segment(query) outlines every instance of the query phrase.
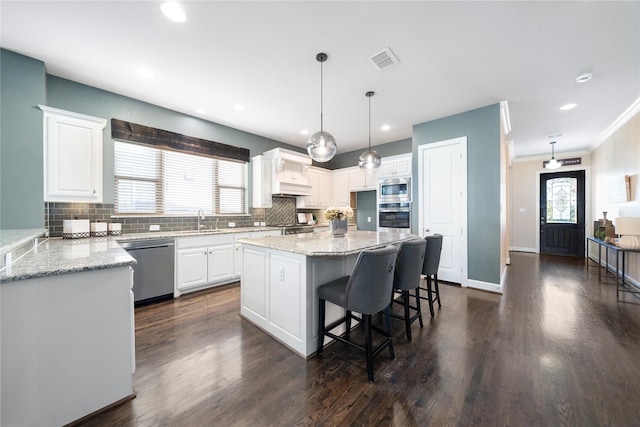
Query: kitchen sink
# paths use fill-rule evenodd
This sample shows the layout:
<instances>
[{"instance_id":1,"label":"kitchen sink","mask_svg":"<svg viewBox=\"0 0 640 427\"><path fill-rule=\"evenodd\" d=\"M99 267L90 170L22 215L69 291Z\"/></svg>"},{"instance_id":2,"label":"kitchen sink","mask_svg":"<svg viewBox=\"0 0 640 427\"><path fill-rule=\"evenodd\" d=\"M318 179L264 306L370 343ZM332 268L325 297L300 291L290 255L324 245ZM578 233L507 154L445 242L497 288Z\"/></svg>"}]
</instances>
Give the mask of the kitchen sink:
<instances>
[{"instance_id":1,"label":"kitchen sink","mask_svg":"<svg viewBox=\"0 0 640 427\"><path fill-rule=\"evenodd\" d=\"M218 233L221 231L219 230L215 230L208 229L204 230L187 230L177 231L176 234L184 234L188 235L197 234L205 234Z\"/></svg>"}]
</instances>

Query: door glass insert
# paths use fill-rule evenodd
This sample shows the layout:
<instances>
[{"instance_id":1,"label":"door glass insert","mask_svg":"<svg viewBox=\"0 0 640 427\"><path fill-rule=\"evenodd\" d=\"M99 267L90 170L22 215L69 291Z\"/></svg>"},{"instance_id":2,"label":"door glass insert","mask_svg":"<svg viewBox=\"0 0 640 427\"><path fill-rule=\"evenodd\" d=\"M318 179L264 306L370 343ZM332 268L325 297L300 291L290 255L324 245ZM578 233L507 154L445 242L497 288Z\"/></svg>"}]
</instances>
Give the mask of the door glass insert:
<instances>
[{"instance_id":1,"label":"door glass insert","mask_svg":"<svg viewBox=\"0 0 640 427\"><path fill-rule=\"evenodd\" d=\"M547 180L546 199L547 210L546 215L546 223L558 223L577 224L577 178L562 177L564 178L556 178Z\"/></svg>"}]
</instances>

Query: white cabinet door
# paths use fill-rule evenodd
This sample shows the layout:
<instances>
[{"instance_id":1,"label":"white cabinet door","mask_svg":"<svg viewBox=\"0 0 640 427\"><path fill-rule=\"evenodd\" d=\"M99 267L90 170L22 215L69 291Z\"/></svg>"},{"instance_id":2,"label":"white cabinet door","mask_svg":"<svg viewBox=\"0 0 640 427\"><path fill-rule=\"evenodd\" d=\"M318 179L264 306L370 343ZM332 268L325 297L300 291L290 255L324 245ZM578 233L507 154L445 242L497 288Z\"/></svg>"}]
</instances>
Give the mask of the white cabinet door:
<instances>
[{"instance_id":1,"label":"white cabinet door","mask_svg":"<svg viewBox=\"0 0 640 427\"><path fill-rule=\"evenodd\" d=\"M252 158L252 190L253 208L272 208L272 180L273 170L272 160L264 156L260 155Z\"/></svg>"},{"instance_id":2,"label":"white cabinet door","mask_svg":"<svg viewBox=\"0 0 640 427\"><path fill-rule=\"evenodd\" d=\"M285 182L299 184L307 184L307 179L305 175L306 170L307 166L301 163L294 162L286 160L281 159L276 161L276 167L275 180L282 182Z\"/></svg>"},{"instance_id":3,"label":"white cabinet door","mask_svg":"<svg viewBox=\"0 0 640 427\"><path fill-rule=\"evenodd\" d=\"M275 326L282 331L298 340L302 340L302 335L306 325L306 320L303 316L304 295L306 295L304 285L306 272L304 258L298 259L271 253L269 267L269 282L268 302L269 306L268 317L269 323Z\"/></svg>"},{"instance_id":4,"label":"white cabinet door","mask_svg":"<svg viewBox=\"0 0 640 427\"><path fill-rule=\"evenodd\" d=\"M207 262L208 252L207 248L193 248L191 249L184 249L176 251L177 255L176 264L177 281L176 286L180 290L196 286L207 284Z\"/></svg>"},{"instance_id":5,"label":"white cabinet door","mask_svg":"<svg viewBox=\"0 0 640 427\"><path fill-rule=\"evenodd\" d=\"M319 172L316 170L309 169L306 174L307 179L307 183L312 186L312 191L310 196L306 196L306 207L313 207L318 206L319 202L318 192L319 190Z\"/></svg>"},{"instance_id":6,"label":"white cabinet door","mask_svg":"<svg viewBox=\"0 0 640 427\"><path fill-rule=\"evenodd\" d=\"M382 162L377 175L381 178L400 176L407 176L411 175L412 157L412 153L382 158Z\"/></svg>"},{"instance_id":7,"label":"white cabinet door","mask_svg":"<svg viewBox=\"0 0 640 427\"><path fill-rule=\"evenodd\" d=\"M355 192L363 190L366 186L365 173L357 167L355 168L349 168L348 182L349 184L349 191Z\"/></svg>"},{"instance_id":8,"label":"white cabinet door","mask_svg":"<svg viewBox=\"0 0 640 427\"><path fill-rule=\"evenodd\" d=\"M242 272L243 261L242 250L242 245L239 243L235 243L234 248L235 252L234 265L234 272L233 276L236 277L240 277Z\"/></svg>"},{"instance_id":9,"label":"white cabinet door","mask_svg":"<svg viewBox=\"0 0 640 427\"><path fill-rule=\"evenodd\" d=\"M207 282L216 282L233 277L235 269L234 267L235 253L235 245L231 244L226 245L221 245L207 248L208 252L208 259L207 263L208 267Z\"/></svg>"},{"instance_id":10,"label":"white cabinet door","mask_svg":"<svg viewBox=\"0 0 640 427\"><path fill-rule=\"evenodd\" d=\"M333 196L332 205L347 205L350 203L349 180L349 174L347 170L332 173L332 179L333 183L332 190Z\"/></svg>"},{"instance_id":11,"label":"white cabinet door","mask_svg":"<svg viewBox=\"0 0 640 427\"><path fill-rule=\"evenodd\" d=\"M320 171L318 174L318 206L325 207L331 205L332 191L332 180L331 173L326 171Z\"/></svg>"},{"instance_id":12,"label":"white cabinet door","mask_svg":"<svg viewBox=\"0 0 640 427\"><path fill-rule=\"evenodd\" d=\"M106 125L106 120L48 107L40 105L44 115L44 200L56 202L84 202L103 203L103 136L102 132Z\"/></svg>"}]
</instances>

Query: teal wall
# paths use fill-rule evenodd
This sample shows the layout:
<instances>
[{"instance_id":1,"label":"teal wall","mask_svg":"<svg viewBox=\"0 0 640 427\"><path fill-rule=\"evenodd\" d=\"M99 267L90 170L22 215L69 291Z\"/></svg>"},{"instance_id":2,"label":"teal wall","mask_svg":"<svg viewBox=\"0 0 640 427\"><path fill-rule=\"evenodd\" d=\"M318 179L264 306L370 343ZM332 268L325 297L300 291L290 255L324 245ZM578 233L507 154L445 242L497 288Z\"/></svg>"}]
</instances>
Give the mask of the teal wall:
<instances>
[{"instance_id":1,"label":"teal wall","mask_svg":"<svg viewBox=\"0 0 640 427\"><path fill-rule=\"evenodd\" d=\"M42 111L38 108L38 104L44 104L46 99L45 70L45 63L2 49L0 56L0 229L17 229L44 228L43 151L43 124Z\"/></svg>"},{"instance_id":2,"label":"teal wall","mask_svg":"<svg viewBox=\"0 0 640 427\"><path fill-rule=\"evenodd\" d=\"M113 203L114 193L113 141L111 137L110 119L114 118L226 144L249 149L252 157L274 148L281 147L305 153L303 149L205 120L177 112L110 92L105 91L47 74L47 106L107 119L108 123L104 133L104 203ZM249 204L252 199L251 194L252 186L249 184ZM251 182L251 168L249 168L249 182Z\"/></svg>"},{"instance_id":3,"label":"teal wall","mask_svg":"<svg viewBox=\"0 0 640 427\"><path fill-rule=\"evenodd\" d=\"M467 185L468 275L469 279L496 284L500 284L500 117L499 104L494 104L485 107L413 126L413 174L414 182L418 181L418 146L459 137L467 136ZM414 232L417 232L418 218L418 211L414 208L412 220ZM413 185L413 199L418 201L418 185Z\"/></svg>"},{"instance_id":4,"label":"teal wall","mask_svg":"<svg viewBox=\"0 0 640 427\"><path fill-rule=\"evenodd\" d=\"M355 166L357 166L359 157L366 149L361 149L343 153L339 152L333 159L326 163L322 164L318 164L318 166L330 169L337 169ZM381 157L385 157L394 155L411 153L412 147L412 139L405 139L375 146L371 148L379 153ZM338 141L338 150L340 150L340 146Z\"/></svg>"},{"instance_id":5,"label":"teal wall","mask_svg":"<svg viewBox=\"0 0 640 427\"><path fill-rule=\"evenodd\" d=\"M363 191L357 192L356 201L357 205L356 212L356 221L358 230L367 231L377 231L377 208L376 191ZM367 222L367 217L371 217L371 222Z\"/></svg>"}]
</instances>

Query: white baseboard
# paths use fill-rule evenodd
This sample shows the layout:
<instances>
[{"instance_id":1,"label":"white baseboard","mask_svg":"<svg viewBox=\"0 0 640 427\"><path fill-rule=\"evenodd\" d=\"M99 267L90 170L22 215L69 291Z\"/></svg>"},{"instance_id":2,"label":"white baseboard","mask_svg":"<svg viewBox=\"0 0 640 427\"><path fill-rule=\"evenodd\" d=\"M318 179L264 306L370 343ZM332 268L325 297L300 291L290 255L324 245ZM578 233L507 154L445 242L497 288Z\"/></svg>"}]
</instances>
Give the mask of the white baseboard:
<instances>
[{"instance_id":1,"label":"white baseboard","mask_svg":"<svg viewBox=\"0 0 640 427\"><path fill-rule=\"evenodd\" d=\"M503 292L503 288L502 284L497 284L488 282L484 282L470 279L468 279L466 285L467 287L487 291L502 294ZM501 280L502 282L504 279L504 274Z\"/></svg>"},{"instance_id":2,"label":"white baseboard","mask_svg":"<svg viewBox=\"0 0 640 427\"><path fill-rule=\"evenodd\" d=\"M536 248L518 247L511 247L510 246L509 251L521 252L525 252L536 253L538 252Z\"/></svg>"},{"instance_id":3,"label":"white baseboard","mask_svg":"<svg viewBox=\"0 0 640 427\"><path fill-rule=\"evenodd\" d=\"M636 279L632 277L627 274L625 274L625 281L629 283L630 283L636 287L640 288L640 282ZM605 265L610 271L615 271L615 265L610 263L606 265L606 260L602 259L600 264L604 269ZM598 264L598 259L590 256L590 260L595 264ZM589 260L586 262L590 262Z\"/></svg>"}]
</instances>

